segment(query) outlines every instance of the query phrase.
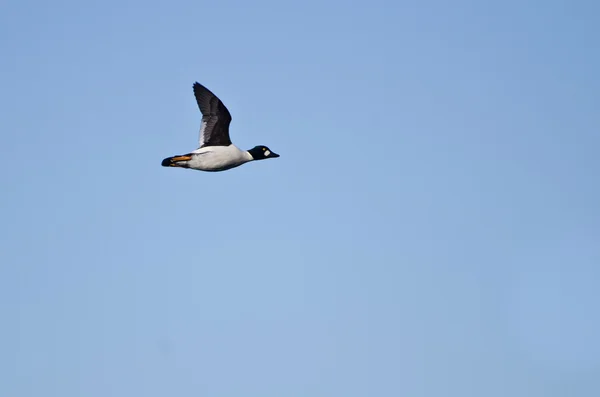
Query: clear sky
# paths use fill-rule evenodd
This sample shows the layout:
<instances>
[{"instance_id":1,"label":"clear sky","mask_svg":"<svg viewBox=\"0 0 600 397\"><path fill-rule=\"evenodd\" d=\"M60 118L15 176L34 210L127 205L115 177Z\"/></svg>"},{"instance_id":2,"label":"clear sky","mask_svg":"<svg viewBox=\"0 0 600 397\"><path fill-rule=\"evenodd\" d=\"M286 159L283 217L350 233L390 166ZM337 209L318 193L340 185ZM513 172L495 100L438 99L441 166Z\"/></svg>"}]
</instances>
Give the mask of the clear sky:
<instances>
[{"instance_id":1,"label":"clear sky","mask_svg":"<svg viewBox=\"0 0 600 397\"><path fill-rule=\"evenodd\" d=\"M593 1L373 1L359 3L337 0L274 1L51 1L4 0L0 8L0 155L0 397L129 397L134 396L309 397L510 397L600 396L600 157L600 51L600 3ZM197 80L216 93L232 113L231 136L240 148L267 145L282 157L215 174L160 167L162 158L196 149L200 115L191 90Z\"/></svg>"}]
</instances>

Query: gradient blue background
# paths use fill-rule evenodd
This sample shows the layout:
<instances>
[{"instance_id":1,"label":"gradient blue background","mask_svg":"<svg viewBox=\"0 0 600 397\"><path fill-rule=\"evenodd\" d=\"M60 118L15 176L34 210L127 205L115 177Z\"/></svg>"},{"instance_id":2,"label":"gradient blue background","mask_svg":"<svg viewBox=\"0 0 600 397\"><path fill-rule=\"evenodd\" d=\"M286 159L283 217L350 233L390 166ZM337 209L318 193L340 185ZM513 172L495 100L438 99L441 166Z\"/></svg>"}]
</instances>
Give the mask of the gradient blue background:
<instances>
[{"instance_id":1,"label":"gradient blue background","mask_svg":"<svg viewBox=\"0 0 600 397\"><path fill-rule=\"evenodd\" d=\"M1 215L0 236L0 397L212 396L301 397L409 396L414 397L600 396L600 158L599 2L590 1L372 1L360 4L343 1L174 1L7 1L0 8ZM282 157L215 174L159 167L163 157L195 150L200 117L191 88L197 80L219 95L233 114L232 139L243 149L265 143Z\"/></svg>"}]
</instances>

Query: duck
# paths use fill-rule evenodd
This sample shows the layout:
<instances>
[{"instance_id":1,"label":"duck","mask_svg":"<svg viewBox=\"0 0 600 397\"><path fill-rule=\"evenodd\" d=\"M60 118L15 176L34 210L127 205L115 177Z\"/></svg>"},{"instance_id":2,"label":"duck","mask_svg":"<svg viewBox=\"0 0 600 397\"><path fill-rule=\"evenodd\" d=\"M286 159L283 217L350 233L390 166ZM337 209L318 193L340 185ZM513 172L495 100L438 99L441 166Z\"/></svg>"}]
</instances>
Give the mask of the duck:
<instances>
[{"instance_id":1,"label":"duck","mask_svg":"<svg viewBox=\"0 0 600 397\"><path fill-rule=\"evenodd\" d=\"M199 145L197 149L186 154L171 156L163 159L161 165L165 167L175 167L210 172L219 172L232 169L249 162L281 157L265 145L259 145L247 150L242 150L232 143L230 136L229 129L232 118L230 112L219 98L202 84L195 82L193 86L194 95L202 116L199 134Z\"/></svg>"}]
</instances>

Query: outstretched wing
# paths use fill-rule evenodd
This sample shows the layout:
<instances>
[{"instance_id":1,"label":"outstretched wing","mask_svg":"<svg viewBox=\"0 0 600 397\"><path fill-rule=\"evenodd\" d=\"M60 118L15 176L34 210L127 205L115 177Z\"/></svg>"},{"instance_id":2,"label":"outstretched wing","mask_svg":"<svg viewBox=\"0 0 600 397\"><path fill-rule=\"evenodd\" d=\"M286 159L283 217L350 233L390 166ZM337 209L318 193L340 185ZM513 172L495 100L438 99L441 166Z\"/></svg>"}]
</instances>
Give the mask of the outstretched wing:
<instances>
[{"instance_id":1,"label":"outstretched wing","mask_svg":"<svg viewBox=\"0 0 600 397\"><path fill-rule=\"evenodd\" d=\"M214 146L228 146L232 144L229 134L229 126L232 119L228 110L219 98L204 86L196 82L193 86L194 93L197 103L202 114L202 118L200 130L199 143L199 147Z\"/></svg>"}]
</instances>

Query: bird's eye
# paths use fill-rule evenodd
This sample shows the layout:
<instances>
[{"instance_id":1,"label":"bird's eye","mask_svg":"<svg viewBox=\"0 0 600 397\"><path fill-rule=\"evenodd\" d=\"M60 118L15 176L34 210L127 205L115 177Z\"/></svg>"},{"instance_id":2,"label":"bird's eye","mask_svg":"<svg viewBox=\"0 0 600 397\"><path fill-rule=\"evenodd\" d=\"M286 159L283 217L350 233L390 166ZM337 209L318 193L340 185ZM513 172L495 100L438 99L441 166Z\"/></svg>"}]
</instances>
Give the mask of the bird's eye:
<instances>
[{"instance_id":1,"label":"bird's eye","mask_svg":"<svg viewBox=\"0 0 600 397\"><path fill-rule=\"evenodd\" d=\"M263 147L263 151L266 151L266 148Z\"/></svg>"}]
</instances>

